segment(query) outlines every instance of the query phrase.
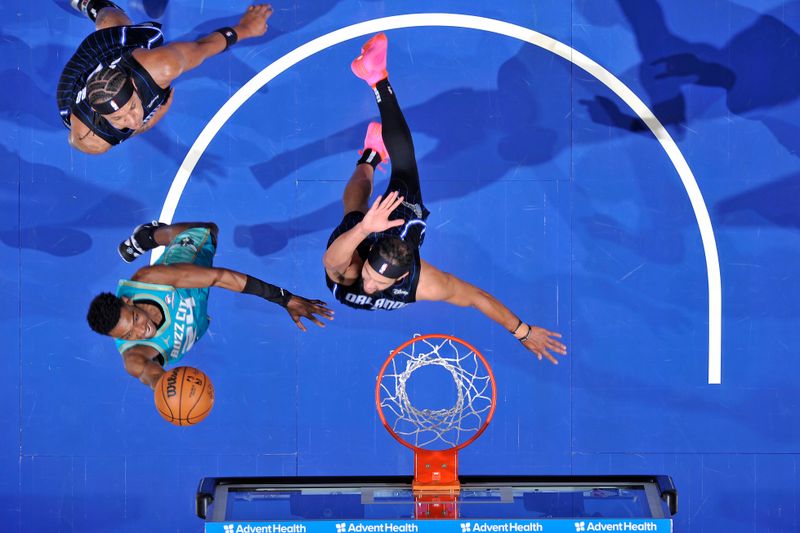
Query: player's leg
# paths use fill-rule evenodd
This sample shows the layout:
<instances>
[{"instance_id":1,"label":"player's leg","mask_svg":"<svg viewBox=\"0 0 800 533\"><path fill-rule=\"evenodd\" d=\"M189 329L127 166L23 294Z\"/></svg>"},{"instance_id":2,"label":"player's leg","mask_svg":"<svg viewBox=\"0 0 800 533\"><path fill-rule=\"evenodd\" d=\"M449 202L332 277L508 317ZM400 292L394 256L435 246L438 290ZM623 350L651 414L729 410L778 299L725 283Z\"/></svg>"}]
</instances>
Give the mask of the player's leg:
<instances>
[{"instance_id":1,"label":"player's leg","mask_svg":"<svg viewBox=\"0 0 800 533\"><path fill-rule=\"evenodd\" d=\"M366 213L368 209L368 200L372 193L374 169L368 164L364 163L357 165L353 173L348 181L343 194L343 205L345 214L356 211Z\"/></svg>"},{"instance_id":2,"label":"player's leg","mask_svg":"<svg viewBox=\"0 0 800 533\"><path fill-rule=\"evenodd\" d=\"M218 230L217 225L211 222L186 222L171 224L165 224L157 221L153 221L136 227L128 238L119 244L118 249L120 256L127 262L131 262L148 251L160 246L166 246L170 244L181 234L193 228L207 229L212 244L216 245Z\"/></svg>"},{"instance_id":3,"label":"player's leg","mask_svg":"<svg viewBox=\"0 0 800 533\"><path fill-rule=\"evenodd\" d=\"M380 123L372 122L368 127L361 156L351 177L346 186L343 196L344 214L356 211L363 213L367 212L369 199L372 193L374 172L378 165L389 158L388 154L383 142Z\"/></svg>"},{"instance_id":4,"label":"player's leg","mask_svg":"<svg viewBox=\"0 0 800 533\"><path fill-rule=\"evenodd\" d=\"M377 83L374 89L380 113L383 130L382 137L391 160L391 171L390 184L387 190L398 190L407 202L421 204L422 198L420 182L412 136L391 86L387 78Z\"/></svg>"},{"instance_id":5,"label":"player's leg","mask_svg":"<svg viewBox=\"0 0 800 533\"><path fill-rule=\"evenodd\" d=\"M166 245L170 243L181 233L193 228L204 228L208 229L215 242L218 234L218 226L212 222L182 222L168 225L162 225L157 228L154 235L158 245Z\"/></svg>"},{"instance_id":6,"label":"player's leg","mask_svg":"<svg viewBox=\"0 0 800 533\"><path fill-rule=\"evenodd\" d=\"M380 112L382 127L382 137L392 162L392 172L389 189L398 191L411 203L422 203L419 178L412 136L394 92L388 80L388 72L386 68L386 60L388 41L383 33L374 36L362 47L362 54L352 62L351 67L354 74L368 83L373 89Z\"/></svg>"},{"instance_id":7,"label":"player's leg","mask_svg":"<svg viewBox=\"0 0 800 533\"><path fill-rule=\"evenodd\" d=\"M98 13L95 23L97 31L107 28L119 26L128 26L133 24L133 22L121 8L115 7L107 7L102 9Z\"/></svg>"},{"instance_id":8,"label":"player's leg","mask_svg":"<svg viewBox=\"0 0 800 533\"><path fill-rule=\"evenodd\" d=\"M95 23L96 30L100 30L117 26L132 25L133 23L124 11L117 5L107 0L71 0L71 6L78 11L86 15Z\"/></svg>"},{"instance_id":9,"label":"player's leg","mask_svg":"<svg viewBox=\"0 0 800 533\"><path fill-rule=\"evenodd\" d=\"M183 222L157 228L154 233L156 241L165 246L164 253L157 259L156 264L192 263L208 267L213 266L213 260L216 250L218 227L212 222Z\"/></svg>"}]
</instances>

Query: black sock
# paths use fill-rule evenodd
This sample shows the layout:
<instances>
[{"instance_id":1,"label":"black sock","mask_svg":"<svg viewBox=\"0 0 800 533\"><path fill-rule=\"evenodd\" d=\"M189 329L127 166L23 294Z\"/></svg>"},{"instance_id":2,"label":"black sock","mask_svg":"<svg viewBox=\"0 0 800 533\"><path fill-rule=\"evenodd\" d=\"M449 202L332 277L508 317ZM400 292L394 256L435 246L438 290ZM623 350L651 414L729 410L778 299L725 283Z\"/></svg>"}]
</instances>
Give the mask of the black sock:
<instances>
[{"instance_id":1,"label":"black sock","mask_svg":"<svg viewBox=\"0 0 800 533\"><path fill-rule=\"evenodd\" d=\"M365 148L362 154L360 159L358 160L357 165L364 164L369 164L374 170L381 163L382 159L378 152L370 148Z\"/></svg>"}]
</instances>

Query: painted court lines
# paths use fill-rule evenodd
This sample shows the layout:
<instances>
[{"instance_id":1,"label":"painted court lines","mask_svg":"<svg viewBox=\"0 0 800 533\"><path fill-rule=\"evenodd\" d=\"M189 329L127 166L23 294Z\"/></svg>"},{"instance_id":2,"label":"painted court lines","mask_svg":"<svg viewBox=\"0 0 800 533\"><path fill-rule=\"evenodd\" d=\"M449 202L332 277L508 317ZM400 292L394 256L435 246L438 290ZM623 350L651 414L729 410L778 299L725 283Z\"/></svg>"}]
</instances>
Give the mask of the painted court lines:
<instances>
[{"instance_id":1,"label":"painted court lines","mask_svg":"<svg viewBox=\"0 0 800 533\"><path fill-rule=\"evenodd\" d=\"M306 59L326 49L352 39L387 30L417 27L453 27L479 30L506 36L543 48L565 59L590 74L616 94L646 124L663 148L678 174L689 198L700 231L706 262L708 285L708 384L721 384L721 338L722 306L720 266L714 233L707 207L692 171L676 144L662 124L638 96L606 69L580 52L561 42L528 28L494 19L469 15L445 13L419 13L379 18L344 27L310 41L293 50L266 67L251 79L224 104L203 129L188 152L174 178L164 203L159 221L171 222L183 191L197 163L212 140L223 126L246 101L274 78ZM155 261L159 255L154 252L150 262Z\"/></svg>"}]
</instances>

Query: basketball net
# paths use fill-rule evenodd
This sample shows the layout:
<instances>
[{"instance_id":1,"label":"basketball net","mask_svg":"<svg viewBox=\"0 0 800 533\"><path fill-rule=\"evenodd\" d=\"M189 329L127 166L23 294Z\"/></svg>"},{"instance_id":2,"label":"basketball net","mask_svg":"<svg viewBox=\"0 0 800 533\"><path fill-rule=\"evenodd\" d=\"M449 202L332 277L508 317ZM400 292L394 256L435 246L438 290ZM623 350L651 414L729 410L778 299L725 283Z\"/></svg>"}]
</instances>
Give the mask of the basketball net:
<instances>
[{"instance_id":1,"label":"basketball net","mask_svg":"<svg viewBox=\"0 0 800 533\"><path fill-rule=\"evenodd\" d=\"M415 498L415 513L417 518L457 518L457 500L460 488L458 477L458 451L471 443L486 429L494 412L496 396L494 377L488 364L477 350L462 340L448 335L431 334L414 337L396 349L381 368L376 385L376 403L383 425L397 440L415 452L415 467L413 487ZM414 405L407 389L408 382L414 372L434 364L449 374L455 386L455 401L452 406L439 409L419 408Z\"/></svg>"}]
</instances>

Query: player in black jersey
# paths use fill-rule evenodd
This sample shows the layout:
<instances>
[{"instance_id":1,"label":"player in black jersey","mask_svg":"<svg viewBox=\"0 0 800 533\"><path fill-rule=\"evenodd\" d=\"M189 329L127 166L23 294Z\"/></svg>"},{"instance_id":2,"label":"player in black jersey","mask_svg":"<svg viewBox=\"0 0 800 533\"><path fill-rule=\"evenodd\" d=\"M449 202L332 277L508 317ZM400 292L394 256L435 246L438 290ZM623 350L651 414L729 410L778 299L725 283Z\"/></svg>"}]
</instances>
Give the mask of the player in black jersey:
<instances>
[{"instance_id":1,"label":"player in black jersey","mask_svg":"<svg viewBox=\"0 0 800 533\"><path fill-rule=\"evenodd\" d=\"M444 301L455 305L474 307L510 331L528 350L557 364L556 354L566 355L566 346L557 340L560 334L524 322L491 294L451 274L441 271L420 258L419 249L423 242L428 212L423 203L412 137L389 81L386 66L387 37L379 33L369 40L351 66L354 73L372 87L379 107L382 124L372 123L368 127L364 150L345 189L343 197L345 217L332 233L323 259L327 285L338 301L350 307L366 310L392 310L401 308L416 301ZM386 191L368 208L368 201L372 193L374 169L386 158L391 158L391 177Z\"/></svg>"},{"instance_id":2,"label":"player in black jersey","mask_svg":"<svg viewBox=\"0 0 800 533\"><path fill-rule=\"evenodd\" d=\"M96 31L86 38L64 68L57 88L57 102L62 120L70 130L69 141L72 146L85 153L100 154L131 137L147 130L160 120L170 107L173 97L172 82L182 74L200 65L204 60L225 50L239 40L260 36L266 32L266 22L273 12L269 4L250 5L237 26L219 29L193 42L176 42L165 45L159 23L149 22L135 25L123 10L108 0L71 0L72 7L89 17L95 24Z\"/></svg>"}]
</instances>

